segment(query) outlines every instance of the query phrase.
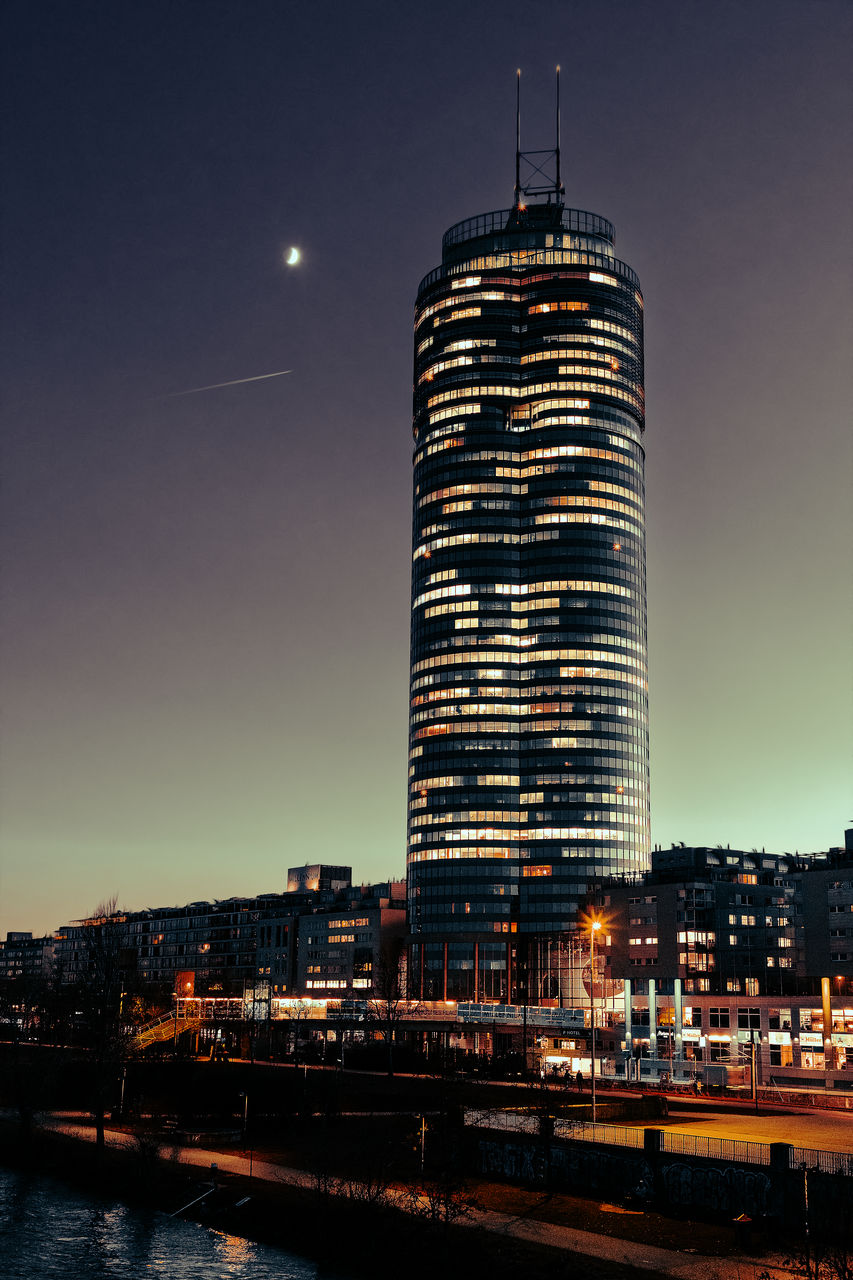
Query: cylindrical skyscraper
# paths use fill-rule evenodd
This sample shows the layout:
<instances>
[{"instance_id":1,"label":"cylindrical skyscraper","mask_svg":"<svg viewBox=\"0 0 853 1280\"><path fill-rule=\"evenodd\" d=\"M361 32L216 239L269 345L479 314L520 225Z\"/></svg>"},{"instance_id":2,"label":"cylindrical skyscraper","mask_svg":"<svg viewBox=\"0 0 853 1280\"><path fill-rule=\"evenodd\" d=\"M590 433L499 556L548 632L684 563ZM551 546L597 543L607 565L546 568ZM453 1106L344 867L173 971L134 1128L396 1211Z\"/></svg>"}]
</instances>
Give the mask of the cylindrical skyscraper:
<instances>
[{"instance_id":1,"label":"cylindrical skyscraper","mask_svg":"<svg viewBox=\"0 0 853 1280\"><path fill-rule=\"evenodd\" d=\"M426 999L536 1000L559 994L554 986L521 991L515 969L531 938L575 931L579 904L593 884L610 875L634 875L647 867L649 843L644 500L642 299L636 274L614 256L612 226L602 218L552 202L524 206L467 219L445 233L441 265L420 283L415 313L414 492L408 867L411 935L410 990Z\"/></svg>"}]
</instances>

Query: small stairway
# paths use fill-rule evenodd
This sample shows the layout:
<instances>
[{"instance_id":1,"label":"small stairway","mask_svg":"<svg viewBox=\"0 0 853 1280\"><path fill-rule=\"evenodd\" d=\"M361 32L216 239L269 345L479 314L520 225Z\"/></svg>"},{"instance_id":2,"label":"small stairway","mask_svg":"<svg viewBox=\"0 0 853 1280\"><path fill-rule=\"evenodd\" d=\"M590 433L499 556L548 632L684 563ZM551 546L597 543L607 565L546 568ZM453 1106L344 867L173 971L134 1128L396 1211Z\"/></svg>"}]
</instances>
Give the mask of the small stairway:
<instances>
[{"instance_id":1,"label":"small stairway","mask_svg":"<svg viewBox=\"0 0 853 1280\"><path fill-rule=\"evenodd\" d=\"M196 1031L201 1025L201 1018L197 1016L177 1016L173 1013L165 1013L141 1027L134 1037L134 1044L137 1049L143 1050L153 1044L170 1040L176 1040L184 1031Z\"/></svg>"}]
</instances>

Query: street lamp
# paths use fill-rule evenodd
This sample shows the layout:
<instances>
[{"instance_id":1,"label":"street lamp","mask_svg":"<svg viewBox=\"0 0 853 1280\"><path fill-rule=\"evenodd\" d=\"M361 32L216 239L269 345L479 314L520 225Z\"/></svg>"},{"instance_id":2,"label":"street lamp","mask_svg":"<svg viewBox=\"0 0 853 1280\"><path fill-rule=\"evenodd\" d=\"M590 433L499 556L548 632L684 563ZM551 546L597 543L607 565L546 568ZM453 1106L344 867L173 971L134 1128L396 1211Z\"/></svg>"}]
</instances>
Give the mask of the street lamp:
<instances>
[{"instance_id":1,"label":"street lamp","mask_svg":"<svg viewBox=\"0 0 853 1280\"><path fill-rule=\"evenodd\" d=\"M592 1122L596 1123L596 1084L595 1059L595 940L602 927L602 922L598 919L591 919L589 923L590 937L590 990L591 1034L591 1088L592 1110Z\"/></svg>"},{"instance_id":2,"label":"street lamp","mask_svg":"<svg viewBox=\"0 0 853 1280\"><path fill-rule=\"evenodd\" d=\"M245 1152L247 1144L249 1099L248 1090L237 1095L242 1099L243 1105L242 1128L242 1147ZM248 1147L249 1153L249 1178L252 1179L253 1151L253 1147L250 1143Z\"/></svg>"},{"instance_id":3,"label":"street lamp","mask_svg":"<svg viewBox=\"0 0 853 1280\"><path fill-rule=\"evenodd\" d=\"M246 1146L246 1140L248 1120L248 1092L240 1092L239 1096L243 1104L242 1111L243 1111L242 1120L242 1145L245 1150Z\"/></svg>"}]
</instances>

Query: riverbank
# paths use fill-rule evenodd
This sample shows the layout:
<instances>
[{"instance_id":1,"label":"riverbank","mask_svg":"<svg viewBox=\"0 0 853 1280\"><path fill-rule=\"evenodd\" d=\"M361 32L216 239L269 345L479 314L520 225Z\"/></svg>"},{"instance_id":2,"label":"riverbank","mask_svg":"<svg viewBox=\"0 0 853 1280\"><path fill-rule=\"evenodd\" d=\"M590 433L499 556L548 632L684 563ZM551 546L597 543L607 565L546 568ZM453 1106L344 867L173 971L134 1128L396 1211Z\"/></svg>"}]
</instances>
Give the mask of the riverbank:
<instances>
[{"instance_id":1,"label":"riverbank","mask_svg":"<svg viewBox=\"0 0 853 1280\"><path fill-rule=\"evenodd\" d=\"M99 1156L92 1142L37 1127L25 1135L15 1123L0 1123L0 1161L16 1168L36 1170L88 1191L106 1192L131 1204L172 1214L203 1195L204 1199L184 1211L186 1216L217 1230L270 1244L315 1259L323 1266L353 1274L396 1280L402 1267L413 1280L433 1280L438 1270L499 1280L516 1280L520 1273L530 1280L551 1280L566 1264L566 1251L544 1242L498 1233L480 1225L437 1220L428 1214L413 1215L396 1206L373 1199L368 1190L356 1195L334 1194L331 1188L264 1180L221 1167L211 1175L210 1163L184 1163L179 1150L164 1157L148 1139L110 1146ZM652 1280L666 1273L628 1265L622 1261L574 1255L573 1262L588 1280ZM225 1165L235 1158L224 1156L217 1163Z\"/></svg>"},{"instance_id":2,"label":"riverbank","mask_svg":"<svg viewBox=\"0 0 853 1280\"><path fill-rule=\"evenodd\" d=\"M92 1127L63 1121L67 1133L36 1131L31 1142L16 1142L14 1125L0 1129L0 1153L63 1178L76 1186L107 1187L111 1194L170 1213L189 1205L185 1215L215 1229L312 1257L327 1267L373 1277L397 1276L402 1264L410 1277L434 1277L436 1268L498 1280L516 1280L520 1269L529 1280L550 1279L569 1265L591 1280L650 1280L665 1275L690 1280L750 1280L767 1270L772 1277L792 1274L777 1258L725 1257L734 1247L730 1229L722 1228L719 1251L707 1225L673 1222L650 1213L625 1214L617 1205L595 1205L573 1198L483 1182L461 1187L427 1189L427 1195L413 1198L407 1190L310 1173L235 1152L177 1148L158 1154L156 1141L115 1131L108 1133L109 1146L99 1163L92 1142ZM585 1205L588 1231L567 1226ZM457 1217L461 1193L478 1206Z\"/></svg>"}]
</instances>

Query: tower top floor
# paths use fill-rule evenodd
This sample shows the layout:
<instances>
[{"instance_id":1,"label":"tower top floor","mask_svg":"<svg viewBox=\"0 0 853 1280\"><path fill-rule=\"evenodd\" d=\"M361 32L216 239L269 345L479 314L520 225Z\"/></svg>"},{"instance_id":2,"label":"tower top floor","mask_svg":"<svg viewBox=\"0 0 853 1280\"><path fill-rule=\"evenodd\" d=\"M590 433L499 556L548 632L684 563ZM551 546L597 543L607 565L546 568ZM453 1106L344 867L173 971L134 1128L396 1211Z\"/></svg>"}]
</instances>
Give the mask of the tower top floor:
<instances>
[{"instance_id":1,"label":"tower top floor","mask_svg":"<svg viewBox=\"0 0 853 1280\"><path fill-rule=\"evenodd\" d=\"M600 216L587 211L569 208L564 205L550 202L524 205L477 215L454 224L445 233L441 244L445 261L455 248L473 240L503 234L511 234L568 232L593 237L606 242L612 247L615 241L615 230L612 223Z\"/></svg>"},{"instance_id":2,"label":"tower top floor","mask_svg":"<svg viewBox=\"0 0 853 1280\"><path fill-rule=\"evenodd\" d=\"M535 265L569 266L583 265L615 272L634 289L639 290L639 278L629 266L614 256L615 231L611 223L598 215L555 203L540 203L487 212L452 225L442 237L442 263L420 282L419 294L437 283L471 271L489 269L524 271Z\"/></svg>"}]
</instances>

